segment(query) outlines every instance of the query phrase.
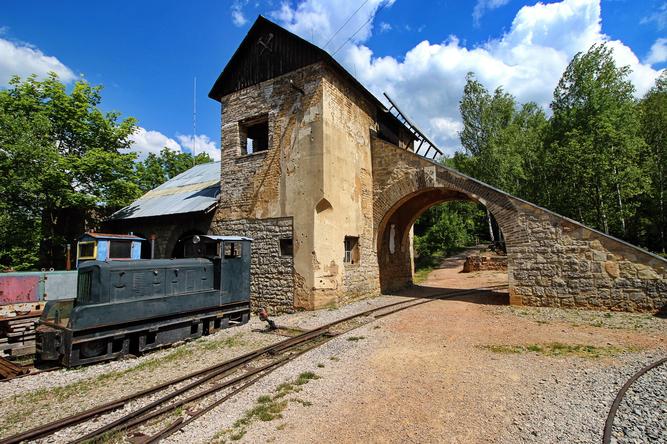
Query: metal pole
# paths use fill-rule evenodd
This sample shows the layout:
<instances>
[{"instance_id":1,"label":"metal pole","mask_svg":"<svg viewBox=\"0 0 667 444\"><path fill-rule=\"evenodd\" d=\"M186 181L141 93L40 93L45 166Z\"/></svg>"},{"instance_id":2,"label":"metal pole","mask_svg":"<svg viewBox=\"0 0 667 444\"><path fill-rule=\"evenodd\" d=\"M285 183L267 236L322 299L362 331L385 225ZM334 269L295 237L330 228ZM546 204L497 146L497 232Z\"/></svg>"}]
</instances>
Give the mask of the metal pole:
<instances>
[{"instance_id":1,"label":"metal pole","mask_svg":"<svg viewBox=\"0 0 667 444\"><path fill-rule=\"evenodd\" d=\"M71 259L71 244L68 243L66 247L66 271L70 271L71 269L71 263L70 265Z\"/></svg>"},{"instance_id":2,"label":"metal pole","mask_svg":"<svg viewBox=\"0 0 667 444\"><path fill-rule=\"evenodd\" d=\"M156 236L155 234L151 234L149 237L151 249L150 254L150 258L153 259L154 259L155 242Z\"/></svg>"},{"instance_id":3,"label":"metal pole","mask_svg":"<svg viewBox=\"0 0 667 444\"><path fill-rule=\"evenodd\" d=\"M194 77L193 94L193 146L192 150L193 162L193 166L197 165L196 164L196 132L197 134L196 127L196 76Z\"/></svg>"}]
</instances>

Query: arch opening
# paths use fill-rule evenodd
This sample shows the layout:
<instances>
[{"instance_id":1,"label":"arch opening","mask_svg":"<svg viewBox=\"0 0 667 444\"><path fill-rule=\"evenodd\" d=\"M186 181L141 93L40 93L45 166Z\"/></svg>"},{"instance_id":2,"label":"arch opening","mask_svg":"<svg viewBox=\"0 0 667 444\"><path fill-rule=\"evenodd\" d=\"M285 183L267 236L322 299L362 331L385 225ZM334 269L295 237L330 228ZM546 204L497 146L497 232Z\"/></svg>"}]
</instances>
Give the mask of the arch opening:
<instances>
[{"instance_id":1,"label":"arch opening","mask_svg":"<svg viewBox=\"0 0 667 444\"><path fill-rule=\"evenodd\" d=\"M492 212L481 197L442 187L433 187L420 190L406 195L392 206L386 213L379 224L377 234L377 250L381 291L387 293L415 285L415 265L435 268L429 280L419 286L434 287L443 289L464 289L467 284L485 280L486 276L475 276L472 280L467 277L471 275L455 275L462 269L463 259L459 258L449 260L444 257L437 257L443 252L433 251L434 257L427 260L419 255L419 250L424 253L424 245L415 245L415 238L419 243L424 239L414 236L415 223L431 208L445 205L452 207L449 203L465 201L475 203L482 212L482 220L486 223L486 214L489 214L492 222L492 232L496 239L502 239L504 228L493 216ZM493 253L482 250L480 262L484 262L484 268L493 261L494 267L503 260L487 260ZM491 243L491 234L487 231L476 233L481 243L487 245ZM490 281L502 280L507 283L507 267L498 276L494 276ZM424 235L425 226L417 226L417 235ZM444 268L448 268L444 273L439 271ZM471 255L474 250L467 252ZM440 262L433 263L434 259Z\"/></svg>"}]
</instances>

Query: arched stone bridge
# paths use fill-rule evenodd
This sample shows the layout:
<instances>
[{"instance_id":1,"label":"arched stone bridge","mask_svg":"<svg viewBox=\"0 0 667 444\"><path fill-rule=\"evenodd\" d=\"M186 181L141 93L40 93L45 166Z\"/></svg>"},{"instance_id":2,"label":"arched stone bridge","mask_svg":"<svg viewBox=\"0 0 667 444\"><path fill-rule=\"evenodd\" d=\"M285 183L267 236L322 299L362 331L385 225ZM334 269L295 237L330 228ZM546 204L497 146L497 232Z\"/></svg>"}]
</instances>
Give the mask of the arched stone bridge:
<instances>
[{"instance_id":1,"label":"arched stone bridge","mask_svg":"<svg viewBox=\"0 0 667 444\"><path fill-rule=\"evenodd\" d=\"M667 306L667 261L643 250L496 189L483 183L375 138L372 143L374 199L373 211L381 289L385 291L410 285L412 278L412 263L409 232L416 219L427 209L436 204L452 200L472 200L484 204L495 218L503 233L507 247L510 303L541 306L602 308L616 310L639 311L664 311Z\"/></svg>"}]
</instances>

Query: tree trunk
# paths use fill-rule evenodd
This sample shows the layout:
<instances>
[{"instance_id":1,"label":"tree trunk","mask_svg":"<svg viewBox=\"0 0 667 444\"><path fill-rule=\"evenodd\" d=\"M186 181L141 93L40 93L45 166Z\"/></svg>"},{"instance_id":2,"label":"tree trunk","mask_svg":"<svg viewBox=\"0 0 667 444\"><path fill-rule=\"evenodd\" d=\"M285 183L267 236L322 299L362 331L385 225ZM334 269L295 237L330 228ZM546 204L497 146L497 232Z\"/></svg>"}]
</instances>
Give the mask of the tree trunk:
<instances>
[{"instance_id":1,"label":"tree trunk","mask_svg":"<svg viewBox=\"0 0 667 444\"><path fill-rule=\"evenodd\" d=\"M490 212L489 211L487 207L486 212L487 216L487 220L489 231L491 242L494 242L495 244L495 238L492 225L491 216Z\"/></svg>"},{"instance_id":2,"label":"tree trunk","mask_svg":"<svg viewBox=\"0 0 667 444\"><path fill-rule=\"evenodd\" d=\"M618 181L616 181L616 187L617 197L619 209L622 232L623 236L627 235L626 234L626 228L625 219L623 213L623 205L620 191L620 187ZM618 177L617 170L615 166L614 168L614 174L617 179Z\"/></svg>"}]
</instances>

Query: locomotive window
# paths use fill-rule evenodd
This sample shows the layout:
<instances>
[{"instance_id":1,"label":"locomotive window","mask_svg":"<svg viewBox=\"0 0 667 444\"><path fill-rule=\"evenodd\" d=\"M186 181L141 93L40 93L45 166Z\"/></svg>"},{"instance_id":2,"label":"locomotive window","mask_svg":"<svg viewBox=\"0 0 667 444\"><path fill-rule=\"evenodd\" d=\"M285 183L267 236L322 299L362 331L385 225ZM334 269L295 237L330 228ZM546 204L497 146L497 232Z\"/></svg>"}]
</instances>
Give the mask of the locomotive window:
<instances>
[{"instance_id":1,"label":"locomotive window","mask_svg":"<svg viewBox=\"0 0 667 444\"><path fill-rule=\"evenodd\" d=\"M79 250L78 255L79 259L96 259L95 248L95 241L90 241L88 242L79 242L78 246Z\"/></svg>"},{"instance_id":2,"label":"locomotive window","mask_svg":"<svg viewBox=\"0 0 667 444\"><path fill-rule=\"evenodd\" d=\"M293 256L293 239L291 238L283 238L285 239L280 239L280 252L281 256Z\"/></svg>"},{"instance_id":3,"label":"locomotive window","mask_svg":"<svg viewBox=\"0 0 667 444\"><path fill-rule=\"evenodd\" d=\"M241 244L237 242L225 242L224 245L224 257L227 258L233 258L240 257L241 253Z\"/></svg>"},{"instance_id":4,"label":"locomotive window","mask_svg":"<svg viewBox=\"0 0 667 444\"><path fill-rule=\"evenodd\" d=\"M114 259L127 259L131 258L131 241L110 241L110 245L109 258Z\"/></svg>"}]
</instances>

